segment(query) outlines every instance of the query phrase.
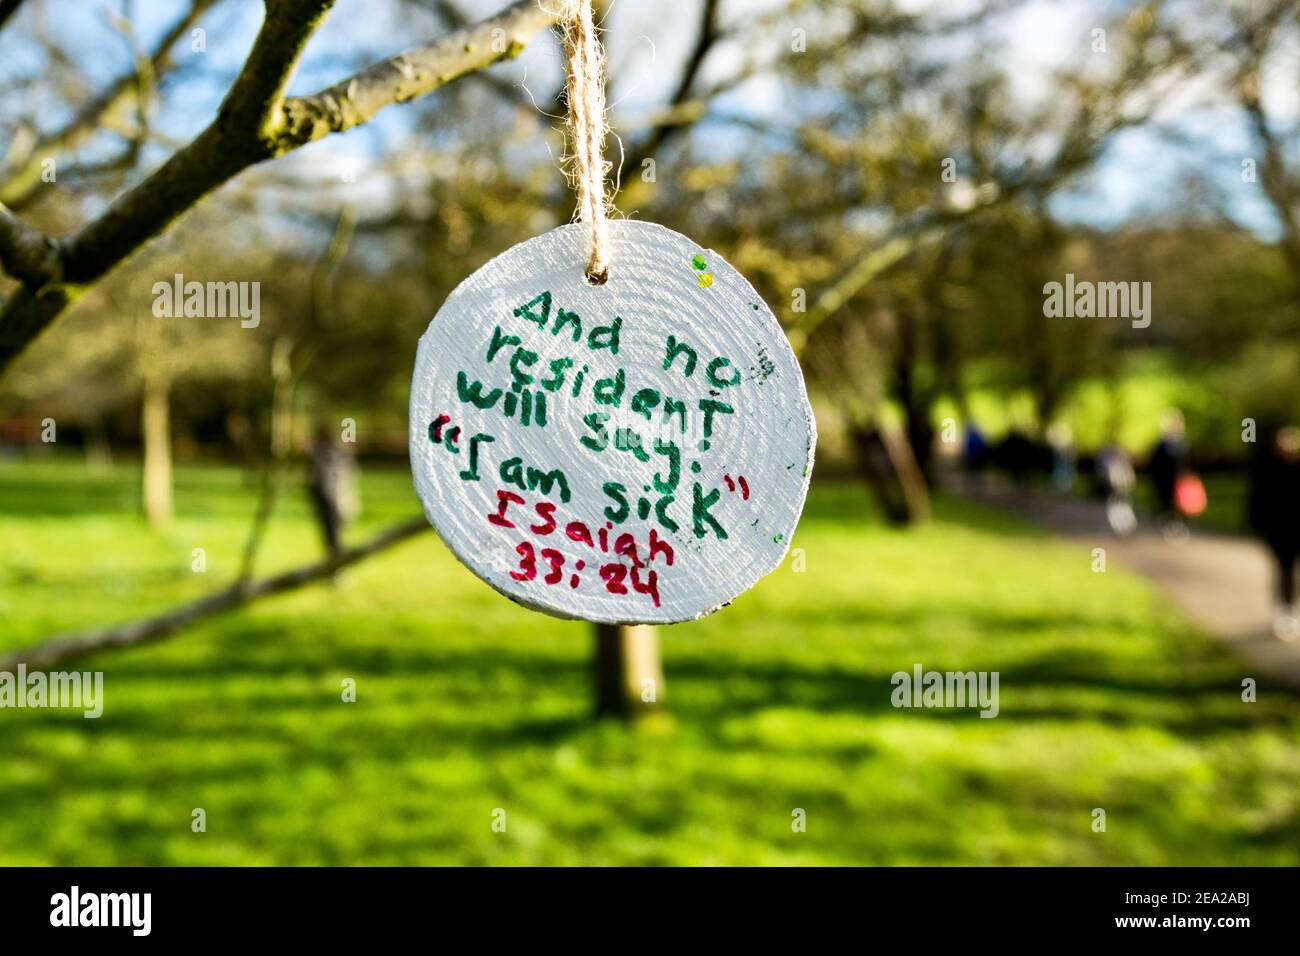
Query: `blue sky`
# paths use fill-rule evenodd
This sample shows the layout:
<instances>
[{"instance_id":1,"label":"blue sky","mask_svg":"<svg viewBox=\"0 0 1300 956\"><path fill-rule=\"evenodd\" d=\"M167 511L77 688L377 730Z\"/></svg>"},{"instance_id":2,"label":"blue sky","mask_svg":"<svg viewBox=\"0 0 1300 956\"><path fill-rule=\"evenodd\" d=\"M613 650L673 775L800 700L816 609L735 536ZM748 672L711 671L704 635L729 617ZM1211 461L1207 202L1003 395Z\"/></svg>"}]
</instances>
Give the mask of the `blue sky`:
<instances>
[{"instance_id":1,"label":"blue sky","mask_svg":"<svg viewBox=\"0 0 1300 956\"><path fill-rule=\"evenodd\" d=\"M1178 203L1180 184L1193 171L1213 182L1234 219L1271 238L1277 229L1257 184L1241 183L1240 159L1251 154L1250 139L1235 110L1217 100L1210 83L1183 91L1160 109L1160 129L1139 128L1115 137L1097 167L1054 201L1058 215L1103 226L1159 214ZM669 6L644 0L616 0L607 37L612 73L618 81L609 94L615 120L644 116L665 98L694 32L697 0ZM1034 0L1002 20L999 51L1027 104L1044 95L1050 71L1089 54L1090 31L1115 4L1093 0ZM436 33L431 22L391 5L359 0L342 0L315 38L292 90L299 93L325 86L365 63L427 40ZM223 3L205 17L207 52L196 58L199 68L170 90L156 126L167 138L183 142L206 124L249 47L261 17L261 3ZM110 16L123 10L120 0L41 0L19 15L40 20L102 84L129 68L127 42L109 26ZM293 161L332 170L393 147L411 132L401 107L387 110L371 126L312 146ZM494 68L526 85L541 101L560 80L560 63L554 43L543 37L516 62ZM728 112L748 111L762 115L789 108L779 83L762 75L748 82L719 105ZM140 41L149 46L182 9L182 0L135 0L133 10ZM0 36L0 74L38 73L43 60L12 28ZM1275 111L1289 119L1297 114L1297 95L1287 75L1272 78L1266 89ZM719 45L708 64L705 79L733 70L748 51L738 42ZM64 119L49 100L23 103L24 113L36 107L46 125ZM479 12L500 6L494 1L462 4ZM745 0L745 15L769 5L762 0ZM907 0L906 7L935 8L931 0ZM722 9L734 16L739 0L729 0ZM164 154L167 146L154 148L154 159Z\"/></svg>"}]
</instances>

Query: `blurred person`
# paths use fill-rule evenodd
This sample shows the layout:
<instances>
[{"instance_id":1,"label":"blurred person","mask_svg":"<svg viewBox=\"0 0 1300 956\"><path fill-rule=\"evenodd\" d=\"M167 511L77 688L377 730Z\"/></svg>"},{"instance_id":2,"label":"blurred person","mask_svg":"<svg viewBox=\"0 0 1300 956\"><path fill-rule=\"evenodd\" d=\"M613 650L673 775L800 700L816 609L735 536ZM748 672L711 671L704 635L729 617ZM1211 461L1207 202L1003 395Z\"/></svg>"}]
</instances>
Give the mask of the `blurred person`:
<instances>
[{"instance_id":1,"label":"blurred person","mask_svg":"<svg viewBox=\"0 0 1300 956\"><path fill-rule=\"evenodd\" d=\"M330 557L336 557L342 552L342 528L356 515L357 503L355 484L355 458L349 446L337 440L331 427L321 423L315 430L310 451L311 462L309 489L324 542Z\"/></svg>"},{"instance_id":2,"label":"blurred person","mask_svg":"<svg viewBox=\"0 0 1300 956\"><path fill-rule=\"evenodd\" d=\"M970 486L976 487L981 483L988 460L990 448L987 439L976 423L970 422L965 429L962 453L962 464Z\"/></svg>"},{"instance_id":3,"label":"blurred person","mask_svg":"<svg viewBox=\"0 0 1300 956\"><path fill-rule=\"evenodd\" d=\"M1278 430L1272 441L1262 448L1253 468L1249 505L1250 524L1266 544L1273 556L1276 567L1278 607L1274 622L1274 633L1280 639L1291 642L1300 639L1300 618L1296 603L1296 565L1300 550L1300 428L1287 426Z\"/></svg>"},{"instance_id":4,"label":"blurred person","mask_svg":"<svg viewBox=\"0 0 1300 956\"><path fill-rule=\"evenodd\" d=\"M1051 478L1054 489L1067 494L1073 489L1077 473L1077 457L1072 430L1067 422L1056 422L1048 428L1046 436L1051 455Z\"/></svg>"},{"instance_id":5,"label":"blurred person","mask_svg":"<svg viewBox=\"0 0 1300 956\"><path fill-rule=\"evenodd\" d=\"M1014 427L996 447L995 456L998 463L1013 479L1019 485L1027 484L1035 471L1047 471L1050 466L1050 452L1043 446L1037 443L1022 429Z\"/></svg>"},{"instance_id":6,"label":"blurred person","mask_svg":"<svg viewBox=\"0 0 1300 956\"><path fill-rule=\"evenodd\" d=\"M1150 456L1148 467L1156 493L1157 505L1157 518L1162 533L1168 541L1177 541L1187 538L1187 527L1184 518L1177 506L1176 495L1179 479L1190 472L1188 461L1188 450L1185 438L1185 423L1182 413L1176 409L1169 409L1161 417L1160 436Z\"/></svg>"},{"instance_id":7,"label":"blurred person","mask_svg":"<svg viewBox=\"0 0 1300 956\"><path fill-rule=\"evenodd\" d=\"M1114 533L1125 537L1136 529L1137 521L1131 498L1136 482L1136 476L1129 454L1117 443L1113 441L1103 446L1098 452L1094 466L1097 480L1106 504L1106 515L1108 523Z\"/></svg>"}]
</instances>

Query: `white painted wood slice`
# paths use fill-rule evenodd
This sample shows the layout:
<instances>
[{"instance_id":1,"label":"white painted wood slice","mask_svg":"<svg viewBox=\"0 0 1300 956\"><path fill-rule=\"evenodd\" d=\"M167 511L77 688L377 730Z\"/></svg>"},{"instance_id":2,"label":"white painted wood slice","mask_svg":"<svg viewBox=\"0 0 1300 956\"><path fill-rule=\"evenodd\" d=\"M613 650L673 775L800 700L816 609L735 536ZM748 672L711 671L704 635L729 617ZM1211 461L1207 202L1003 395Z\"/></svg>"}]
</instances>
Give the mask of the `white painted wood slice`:
<instances>
[{"instance_id":1,"label":"white painted wood slice","mask_svg":"<svg viewBox=\"0 0 1300 956\"><path fill-rule=\"evenodd\" d=\"M803 509L817 436L800 368L777 320L746 279L715 253L658 224L620 220L609 225L613 250L608 283L594 287L585 280L587 230L579 225L564 226L511 248L463 281L440 308L420 342L410 398L409 441L415 486L430 522L459 559L494 588L521 604L559 616L611 623L670 623L698 618L730 602L782 562Z\"/></svg>"}]
</instances>

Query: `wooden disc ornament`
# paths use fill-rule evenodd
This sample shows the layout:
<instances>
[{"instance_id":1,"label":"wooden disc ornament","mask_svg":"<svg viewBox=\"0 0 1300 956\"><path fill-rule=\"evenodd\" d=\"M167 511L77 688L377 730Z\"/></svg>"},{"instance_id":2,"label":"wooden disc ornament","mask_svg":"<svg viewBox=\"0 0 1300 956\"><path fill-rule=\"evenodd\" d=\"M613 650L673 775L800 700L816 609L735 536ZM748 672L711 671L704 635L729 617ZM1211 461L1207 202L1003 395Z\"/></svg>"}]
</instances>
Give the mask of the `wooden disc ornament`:
<instances>
[{"instance_id":1,"label":"wooden disc ornament","mask_svg":"<svg viewBox=\"0 0 1300 956\"><path fill-rule=\"evenodd\" d=\"M429 520L457 557L491 586L517 602L555 615L607 623L671 623L699 618L729 602L779 565L786 552L805 500L815 448L815 426L799 366L778 321L746 280L717 254L660 225L608 219L605 193L603 60L588 0L563 0L573 172L580 220L510 248L460 284L439 310L419 343L410 401L409 442L415 485Z\"/></svg>"},{"instance_id":2,"label":"wooden disc ornament","mask_svg":"<svg viewBox=\"0 0 1300 956\"><path fill-rule=\"evenodd\" d=\"M655 223L610 222L611 267L604 285L590 285L585 274L587 233L580 224L564 226L513 247L470 276L449 296L420 341L410 400L410 448L415 484L430 522L459 559L490 585L521 604L557 615L611 623L670 623L698 618L729 602L779 565L789 545L805 500L814 455L815 426L800 369L778 321L747 281L720 256Z\"/></svg>"}]
</instances>

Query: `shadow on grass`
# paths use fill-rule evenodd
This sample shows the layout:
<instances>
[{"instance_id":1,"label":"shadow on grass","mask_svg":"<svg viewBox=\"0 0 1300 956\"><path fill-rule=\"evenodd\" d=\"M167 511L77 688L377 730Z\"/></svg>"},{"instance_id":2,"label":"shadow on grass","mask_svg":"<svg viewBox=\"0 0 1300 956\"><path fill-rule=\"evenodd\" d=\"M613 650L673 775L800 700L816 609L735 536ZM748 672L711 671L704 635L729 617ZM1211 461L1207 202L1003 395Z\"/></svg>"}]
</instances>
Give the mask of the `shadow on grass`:
<instances>
[{"instance_id":1,"label":"shadow on grass","mask_svg":"<svg viewBox=\"0 0 1300 956\"><path fill-rule=\"evenodd\" d=\"M159 849L160 824L141 810L115 809L119 795L145 793L182 819L197 802L220 792L228 819L277 819L300 806L325 806L330 788L353 788L352 766L363 764L367 781L386 780L408 800L419 791L428 805L407 823L412 831L426 833L419 816L491 793L498 801L542 785L561 803L583 793L600 808L561 827L564 840L597 844L611 832L667 837L692 815L682 805L699 786L730 805L816 806L831 819L858 813L838 771L879 760L878 745L835 721L861 722L904 716L917 727L960 724L990 735L1033 724L1090 724L1158 730L1188 740L1288 724L1279 716L1228 705L1240 688L1212 672L1190 672L1164 681L1109 671L1105 653L1044 650L1001 672L1002 715L985 721L972 709L893 709L889 667L744 660L679 653L666 658L667 704L677 730L650 742L615 726L595 726L589 716L590 664L567 649L518 647L487 638L477 647L350 645L346 625L288 638L278 621L243 621L207 645L100 658L77 666L106 670L106 713L98 722L47 711L0 723L0 760L39 765L44 772L0 781L5 800L35 832L43 808L81 802L109 815L96 824L118 862L157 862L173 851ZM481 848L437 832L412 850L390 822L358 843L321 838L275 847L276 859L343 864L374 857L489 862ZM955 767L930 773L941 790L968 806L1021 806L1026 814L1075 814L1077 799L1048 780L1008 780L993 769ZM866 830L833 850L861 862L952 859L941 801L911 810L908 832L881 843ZM702 755L681 782L626 789L634 753L677 767L664 748L690 748ZM1243 838L1262 852L1295 835L1300 822L1287 817L1256 833L1201 834L1225 855ZM760 786L725 763L735 757L780 769L789 760L824 760L825 778L783 777L779 769ZM580 781L538 781L571 746L591 769ZM1128 780L1134 813L1167 798L1162 782ZM1186 843L1185 824L1142 817L1171 847ZM357 677L360 703L342 706L333 674ZM415 812L400 801L390 808L369 788L350 800L371 801L387 815ZM617 794L590 780L610 773L625 780ZM774 852L785 845L765 832L747 839ZM650 845L639 861L666 862ZM477 768L467 781L458 775L464 759ZM51 850L57 861L77 851Z\"/></svg>"},{"instance_id":2,"label":"shadow on grass","mask_svg":"<svg viewBox=\"0 0 1300 956\"><path fill-rule=\"evenodd\" d=\"M109 706L103 720L69 724L66 715L50 712L0 724L0 751L12 751L30 728L57 726L94 737L127 735L135 745L189 739L199 745L219 734L331 756L332 745L306 742L295 730L292 719L316 714L327 720L339 693L329 675L355 676L376 713L348 711L345 737L354 737L369 751L400 757L417 751L410 733L421 726L435 731L441 748L553 747L589 730L590 665L567 654L539 652L488 642L482 648L323 646L317 660L284 645L284 631L273 622L246 622L236 638L222 641L210 656L171 660L149 652L87 660L77 668L106 670L106 696L127 700L123 710ZM1178 736L1197 738L1233 730L1287 725L1284 714L1217 706L1240 699L1236 678L1191 669L1165 680L1116 672L1106 653L1063 649L1037 653L1024 664L1000 668L1001 722L1089 720L1121 727L1159 728ZM717 739L720 725L766 711L786 709L871 719L901 713L890 704L894 668L854 669L836 666L746 661L724 654L710 659L680 654L666 662L667 709L696 735ZM972 708L908 708L911 720L984 722ZM185 707L169 706L168 688L187 687ZM548 710L562 713L537 714L537 688L544 688ZM945 669L942 661L923 661L926 670Z\"/></svg>"}]
</instances>

